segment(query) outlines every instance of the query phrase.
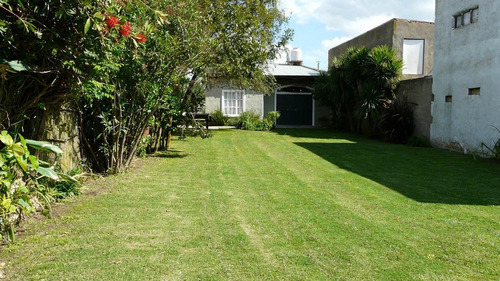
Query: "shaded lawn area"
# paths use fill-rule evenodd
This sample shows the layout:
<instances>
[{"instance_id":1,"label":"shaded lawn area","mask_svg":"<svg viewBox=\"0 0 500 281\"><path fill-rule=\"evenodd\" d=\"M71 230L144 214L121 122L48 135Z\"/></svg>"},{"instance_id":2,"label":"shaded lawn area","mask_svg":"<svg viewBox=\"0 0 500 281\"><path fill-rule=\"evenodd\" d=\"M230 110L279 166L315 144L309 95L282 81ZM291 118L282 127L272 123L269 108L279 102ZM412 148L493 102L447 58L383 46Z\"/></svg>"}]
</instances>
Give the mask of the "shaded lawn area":
<instances>
[{"instance_id":1,"label":"shaded lawn area","mask_svg":"<svg viewBox=\"0 0 500 281\"><path fill-rule=\"evenodd\" d=\"M2 248L0 260L8 263L5 269L8 280L336 280L499 280L500 273L500 165L463 155L426 148L414 148L364 139L356 136L320 130L288 130L275 132L217 131L211 139L192 139L174 142L174 151L138 161L136 167L126 174L99 180L90 188L107 187L106 191L97 195L83 196L65 206L61 216L55 219L29 223L18 243Z\"/></svg>"}]
</instances>

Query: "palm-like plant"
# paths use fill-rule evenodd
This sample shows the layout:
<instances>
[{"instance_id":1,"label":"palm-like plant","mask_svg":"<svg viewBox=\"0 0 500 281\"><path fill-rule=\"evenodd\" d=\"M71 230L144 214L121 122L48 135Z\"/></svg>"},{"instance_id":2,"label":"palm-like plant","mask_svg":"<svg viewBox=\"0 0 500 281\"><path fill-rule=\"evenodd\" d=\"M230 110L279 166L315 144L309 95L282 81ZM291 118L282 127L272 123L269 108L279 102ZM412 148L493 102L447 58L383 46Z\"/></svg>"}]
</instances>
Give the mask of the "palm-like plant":
<instances>
[{"instance_id":1,"label":"palm-like plant","mask_svg":"<svg viewBox=\"0 0 500 281\"><path fill-rule=\"evenodd\" d=\"M364 70L367 77L378 82L380 87L386 90L394 90L401 77L401 72L403 65L403 61L397 58L397 54L395 50L390 48L386 46L379 46L372 49L368 57L368 61L365 66Z\"/></svg>"},{"instance_id":2,"label":"palm-like plant","mask_svg":"<svg viewBox=\"0 0 500 281\"><path fill-rule=\"evenodd\" d=\"M370 50L366 47L358 48L351 48L343 55L333 60L333 66L328 74L323 74L319 77L315 86L315 97L331 105L337 114L344 113L348 117L351 130L354 130L354 124L357 120L357 127L360 131L362 120L368 120L372 133L375 128L375 121L387 107L396 86L399 81L403 64L402 60L397 58L396 51L386 46L379 46Z\"/></svg>"},{"instance_id":3,"label":"palm-like plant","mask_svg":"<svg viewBox=\"0 0 500 281\"><path fill-rule=\"evenodd\" d=\"M387 108L381 116L380 121L380 126L384 134L386 139L392 142L401 143L406 143L412 134L414 129L413 110L410 103L408 101L406 95L398 96L394 96L390 101Z\"/></svg>"},{"instance_id":4,"label":"palm-like plant","mask_svg":"<svg viewBox=\"0 0 500 281\"><path fill-rule=\"evenodd\" d=\"M399 81L403 64L402 59L397 59L395 50L385 46L379 46L372 49L369 53L365 64L362 70L364 75L363 88L359 101L359 109L360 117L368 120L372 133L375 128L374 121L379 118L385 108L387 108L390 101L393 96L393 92Z\"/></svg>"}]
</instances>

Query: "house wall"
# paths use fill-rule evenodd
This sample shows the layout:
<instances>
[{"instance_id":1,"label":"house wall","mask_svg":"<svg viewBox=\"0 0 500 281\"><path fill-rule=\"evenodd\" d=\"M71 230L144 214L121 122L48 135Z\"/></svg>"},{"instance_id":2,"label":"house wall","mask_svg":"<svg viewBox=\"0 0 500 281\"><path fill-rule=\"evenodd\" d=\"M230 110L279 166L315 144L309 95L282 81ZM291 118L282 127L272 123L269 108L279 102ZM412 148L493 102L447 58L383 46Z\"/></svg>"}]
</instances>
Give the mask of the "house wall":
<instances>
[{"instance_id":1,"label":"house wall","mask_svg":"<svg viewBox=\"0 0 500 281\"><path fill-rule=\"evenodd\" d=\"M276 110L275 109L275 94L273 93L274 94L266 95L264 97L264 116L267 115L268 112Z\"/></svg>"},{"instance_id":2,"label":"house wall","mask_svg":"<svg viewBox=\"0 0 500 281\"><path fill-rule=\"evenodd\" d=\"M404 41L406 39L424 39L424 54L423 73L420 75L405 75L404 79L412 79L432 75L433 69L434 41L435 23L407 20L395 19L393 22L393 29L394 31L392 41L392 48L396 50L399 58L402 58Z\"/></svg>"},{"instance_id":3,"label":"house wall","mask_svg":"<svg viewBox=\"0 0 500 281\"><path fill-rule=\"evenodd\" d=\"M399 58L402 58L404 41L406 39L422 39L425 41L424 52L424 66L422 75L406 75L405 79L412 79L427 76L432 74L433 68L434 40L434 33L435 27L434 23L400 19L393 19L369 31L342 44L329 50L329 68L334 58L338 57L347 52L350 47L361 47L365 46L371 48L382 45L386 45L396 50Z\"/></svg>"},{"instance_id":4,"label":"house wall","mask_svg":"<svg viewBox=\"0 0 500 281\"><path fill-rule=\"evenodd\" d=\"M414 125L415 123L414 135L422 135L430 139L430 128L432 120L431 111L433 77L426 77L424 78L400 81L396 93L399 95L406 94L408 101L412 105L414 113Z\"/></svg>"},{"instance_id":5,"label":"house wall","mask_svg":"<svg viewBox=\"0 0 500 281\"><path fill-rule=\"evenodd\" d=\"M331 124L332 116L331 107L324 105L320 102L319 101L315 101L315 127L329 127Z\"/></svg>"},{"instance_id":6,"label":"house wall","mask_svg":"<svg viewBox=\"0 0 500 281\"><path fill-rule=\"evenodd\" d=\"M433 92L435 96L432 108L433 122L431 126L431 140L434 146L463 150L465 152L479 151L481 142L491 145L493 140L498 140L500 135L493 126L500 127L500 39L499 35L500 1L496 0L475 0L451 1L437 0L436 5L436 32L434 64L434 79ZM454 15L464 10L479 6L479 15L478 22L459 28L453 28ZM469 89L480 87L480 95L469 95ZM446 96L450 96L451 102L446 102Z\"/></svg>"},{"instance_id":7,"label":"house wall","mask_svg":"<svg viewBox=\"0 0 500 281\"><path fill-rule=\"evenodd\" d=\"M227 87L214 87L206 91L205 106L205 113L211 113L217 110L221 109L222 90L229 90L233 88ZM260 93L252 92L254 91L245 90L245 111L252 111L258 114L263 118L263 113L264 100L263 98L264 94Z\"/></svg>"},{"instance_id":8,"label":"house wall","mask_svg":"<svg viewBox=\"0 0 500 281\"><path fill-rule=\"evenodd\" d=\"M267 95L246 90L245 93L245 111L253 111L262 116L262 118L266 116L268 112L275 110L275 94ZM221 102L222 90L231 89L231 87L223 86L221 87L216 87L208 89L207 88L205 102L205 112L210 113L221 109ZM277 77L277 83L282 86L287 86L291 85L309 88L313 88L315 77ZM315 101L315 117L314 121L316 126L327 126L325 119L330 121L331 117L330 108L321 104L317 101Z\"/></svg>"}]
</instances>

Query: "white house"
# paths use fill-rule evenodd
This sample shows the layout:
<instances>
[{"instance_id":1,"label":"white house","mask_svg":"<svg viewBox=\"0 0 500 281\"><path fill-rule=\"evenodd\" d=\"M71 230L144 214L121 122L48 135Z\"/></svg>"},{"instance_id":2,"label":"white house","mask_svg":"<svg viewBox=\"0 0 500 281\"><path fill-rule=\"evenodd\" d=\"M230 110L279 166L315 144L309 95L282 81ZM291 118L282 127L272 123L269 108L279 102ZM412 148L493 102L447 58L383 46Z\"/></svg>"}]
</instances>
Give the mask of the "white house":
<instances>
[{"instance_id":1,"label":"white house","mask_svg":"<svg viewBox=\"0 0 500 281\"><path fill-rule=\"evenodd\" d=\"M301 53L297 49L292 52L291 60L287 63L276 63L271 65L267 70L267 74L275 77L280 87L272 95L265 95L261 93L257 93L247 89L236 89L226 86L215 87L206 91L205 108L206 113L211 113L217 110L221 110L226 116L233 117L238 117L243 111L252 111L264 117L269 111L279 111L281 115L277 122L277 126L289 126L293 127L302 126L320 126L320 120L328 120L329 116L329 108L321 105L313 99L311 91L316 78L320 72L316 69L308 67L302 65Z\"/></svg>"},{"instance_id":2,"label":"white house","mask_svg":"<svg viewBox=\"0 0 500 281\"><path fill-rule=\"evenodd\" d=\"M442 0L436 0L436 17L434 51L434 75L432 111L431 138L433 145L445 148L458 149L468 152L480 151L482 142L491 145L500 138L500 134L494 127L500 128L500 0L462 0L458 1Z\"/></svg>"}]
</instances>

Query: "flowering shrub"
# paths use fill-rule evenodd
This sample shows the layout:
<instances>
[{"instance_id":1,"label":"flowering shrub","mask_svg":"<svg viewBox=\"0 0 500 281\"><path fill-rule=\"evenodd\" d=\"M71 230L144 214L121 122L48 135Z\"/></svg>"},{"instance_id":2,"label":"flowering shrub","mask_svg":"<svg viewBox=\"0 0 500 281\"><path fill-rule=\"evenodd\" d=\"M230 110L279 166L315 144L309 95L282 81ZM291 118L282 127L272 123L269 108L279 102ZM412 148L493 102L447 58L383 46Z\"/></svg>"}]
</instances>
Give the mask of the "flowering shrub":
<instances>
[{"instance_id":1,"label":"flowering shrub","mask_svg":"<svg viewBox=\"0 0 500 281\"><path fill-rule=\"evenodd\" d=\"M98 172L115 172L128 168L140 143L142 132L157 112L187 112L192 111L197 100L196 87L204 88L206 83L223 79L242 87L248 86L268 93L273 85L262 69L285 44L291 33L282 29L286 19L273 0L213 0L209 1L187 0L176 4L170 1L54 0L39 1L29 0L0 0L3 12L0 18L0 82L0 100L15 100L9 104L2 104L0 119L4 129L42 117L43 104L55 104L68 98L69 92L78 109L84 151L89 167ZM19 61L27 68L14 74L11 66L3 62ZM158 114L157 122L172 124L172 114ZM36 138L37 133L34 128L31 138Z\"/></svg>"},{"instance_id":2,"label":"flowering shrub","mask_svg":"<svg viewBox=\"0 0 500 281\"><path fill-rule=\"evenodd\" d=\"M115 27L119 25L120 23L118 18L114 16L107 16L105 20L106 24L110 31ZM131 30L131 26L129 22L125 22L123 25L119 26L119 33L124 37L128 37L130 34ZM143 43L147 41L147 39L145 35L141 33L137 33L133 38L135 41L139 43Z\"/></svg>"},{"instance_id":3,"label":"flowering shrub","mask_svg":"<svg viewBox=\"0 0 500 281\"><path fill-rule=\"evenodd\" d=\"M131 23L127 22L121 26L120 31L121 35L126 37L129 36L131 28L130 29L130 24Z\"/></svg>"},{"instance_id":4,"label":"flowering shrub","mask_svg":"<svg viewBox=\"0 0 500 281\"><path fill-rule=\"evenodd\" d=\"M119 22L118 18L117 18L113 16L109 16L106 20L106 22L109 28L112 28L119 24Z\"/></svg>"},{"instance_id":5,"label":"flowering shrub","mask_svg":"<svg viewBox=\"0 0 500 281\"><path fill-rule=\"evenodd\" d=\"M138 34L135 36L135 40L140 43L143 43L147 41L146 37L142 34Z\"/></svg>"}]
</instances>

